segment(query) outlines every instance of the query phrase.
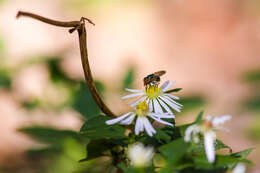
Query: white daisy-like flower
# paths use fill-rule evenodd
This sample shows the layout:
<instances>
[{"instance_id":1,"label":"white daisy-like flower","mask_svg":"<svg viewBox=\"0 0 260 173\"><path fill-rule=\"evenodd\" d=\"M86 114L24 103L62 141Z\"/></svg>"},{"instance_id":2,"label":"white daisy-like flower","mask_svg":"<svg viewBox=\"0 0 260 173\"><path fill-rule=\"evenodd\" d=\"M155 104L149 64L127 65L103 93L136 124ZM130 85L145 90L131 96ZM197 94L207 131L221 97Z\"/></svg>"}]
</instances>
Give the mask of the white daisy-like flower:
<instances>
[{"instance_id":1,"label":"white daisy-like flower","mask_svg":"<svg viewBox=\"0 0 260 173\"><path fill-rule=\"evenodd\" d=\"M246 165L243 163L238 163L234 169L233 169L232 173L245 173L246 171Z\"/></svg>"},{"instance_id":2,"label":"white daisy-like flower","mask_svg":"<svg viewBox=\"0 0 260 173\"><path fill-rule=\"evenodd\" d=\"M164 82L159 88L158 84L152 85L147 85L145 89L146 90L142 90L130 89L126 88L127 92L128 91L133 93L122 97L122 99L125 99L132 98L140 96L140 98L130 104L134 108L138 103L143 101L146 100L148 105L149 105L149 110L156 113L162 113L166 112L169 114L173 114L172 109L178 112L180 112L182 105L174 100L176 100L180 99L178 97L171 94L165 92L168 90L172 87L175 82L171 82L171 84L168 79L166 82Z\"/></svg>"},{"instance_id":3,"label":"white daisy-like flower","mask_svg":"<svg viewBox=\"0 0 260 173\"><path fill-rule=\"evenodd\" d=\"M149 117L158 122L166 125L172 126L174 125L170 123L161 119L162 118L175 118L174 115L170 114L162 113L153 113L149 111L146 101L145 101L138 103L138 104L133 112L129 112L117 118L116 118L109 120L106 121L106 124L109 125L117 123L124 125L128 125L132 123L136 116L135 133L137 135L139 135L141 131L146 131L146 132L149 136L153 136L156 132L155 130L148 119L148 117Z\"/></svg>"},{"instance_id":4,"label":"white daisy-like flower","mask_svg":"<svg viewBox=\"0 0 260 173\"><path fill-rule=\"evenodd\" d=\"M127 155L130 160L132 165L136 167L146 167L150 164L154 154L154 151L152 147L146 147L141 143L136 143L132 145L130 145L128 151L128 155Z\"/></svg>"},{"instance_id":5,"label":"white daisy-like flower","mask_svg":"<svg viewBox=\"0 0 260 173\"><path fill-rule=\"evenodd\" d=\"M227 121L231 119L231 117L230 115L226 115L219 117L213 117L209 115L208 115L204 121L199 125L200 124L195 124L188 127L185 132L184 140L187 142L191 141L192 140L196 143L200 142L199 141L199 134L202 134L204 137L204 146L207 158L210 163L213 163L215 160L215 150L214 143L216 139L216 131L219 130L225 130L221 125L225 123Z\"/></svg>"}]
</instances>

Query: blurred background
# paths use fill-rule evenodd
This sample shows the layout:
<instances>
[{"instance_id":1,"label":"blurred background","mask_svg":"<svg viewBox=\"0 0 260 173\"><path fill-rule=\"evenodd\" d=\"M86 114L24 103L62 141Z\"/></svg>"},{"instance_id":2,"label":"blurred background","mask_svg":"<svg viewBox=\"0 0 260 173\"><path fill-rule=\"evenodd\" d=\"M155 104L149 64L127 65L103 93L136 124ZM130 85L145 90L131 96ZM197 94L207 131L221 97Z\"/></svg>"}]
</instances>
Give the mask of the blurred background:
<instances>
[{"instance_id":1,"label":"blurred background","mask_svg":"<svg viewBox=\"0 0 260 173\"><path fill-rule=\"evenodd\" d=\"M84 81L80 59L77 33L69 34L67 29L52 26L27 18L14 19L18 10L33 12L53 19L69 21L78 19L82 16L92 19L97 26L87 25L89 57L90 65L98 88L110 108L118 115L131 108L120 97L127 93L122 88L142 88L142 80L144 76L159 70L167 70L161 81L176 80L176 87L184 88L177 95L181 98L180 102L184 105L183 113L177 114L176 124L181 124L193 121L200 110L204 110L205 114L216 115L231 114L234 119L225 125L230 129L230 133L220 132L219 137L236 152L251 147L257 148L248 156L255 164L250 167L250 172L255 173L260 172L260 154L258 148L260 148L260 59L259 55L260 47L260 3L256 0L247 1L243 0L198 0L194 1L176 0L24 0L0 0L0 113L1 117L0 124L1 135L0 146L0 173L13 172L19 173L50 172L54 173L79 172L88 168L94 172L102 172L96 161L80 166L77 161L85 156L85 146L74 137L74 133L78 131L84 121L100 111L93 101Z\"/></svg>"}]
</instances>

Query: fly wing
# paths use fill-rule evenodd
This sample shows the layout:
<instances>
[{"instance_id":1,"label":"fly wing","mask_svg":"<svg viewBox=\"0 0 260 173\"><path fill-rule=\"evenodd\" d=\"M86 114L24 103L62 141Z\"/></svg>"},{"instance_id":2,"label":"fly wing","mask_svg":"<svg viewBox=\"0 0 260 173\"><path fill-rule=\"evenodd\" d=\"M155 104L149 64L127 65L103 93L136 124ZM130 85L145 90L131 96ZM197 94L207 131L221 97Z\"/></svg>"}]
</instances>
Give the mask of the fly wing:
<instances>
[{"instance_id":1,"label":"fly wing","mask_svg":"<svg viewBox=\"0 0 260 173\"><path fill-rule=\"evenodd\" d=\"M163 70L162 71L158 71L154 73L154 75L159 76L161 76L165 74L167 72Z\"/></svg>"}]
</instances>

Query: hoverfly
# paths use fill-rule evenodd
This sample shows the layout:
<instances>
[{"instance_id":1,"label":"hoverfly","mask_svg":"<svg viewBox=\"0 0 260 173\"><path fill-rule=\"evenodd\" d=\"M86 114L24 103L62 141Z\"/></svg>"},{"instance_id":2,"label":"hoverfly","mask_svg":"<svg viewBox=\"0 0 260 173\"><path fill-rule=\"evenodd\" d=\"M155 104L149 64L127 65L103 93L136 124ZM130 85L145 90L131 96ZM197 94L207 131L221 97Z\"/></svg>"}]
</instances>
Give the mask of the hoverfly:
<instances>
[{"instance_id":1,"label":"hoverfly","mask_svg":"<svg viewBox=\"0 0 260 173\"><path fill-rule=\"evenodd\" d=\"M163 71L158 71L146 76L143 80L144 82L144 86L151 85L155 85L159 83L160 81L160 76L164 75L166 72L167 71L161 70Z\"/></svg>"}]
</instances>

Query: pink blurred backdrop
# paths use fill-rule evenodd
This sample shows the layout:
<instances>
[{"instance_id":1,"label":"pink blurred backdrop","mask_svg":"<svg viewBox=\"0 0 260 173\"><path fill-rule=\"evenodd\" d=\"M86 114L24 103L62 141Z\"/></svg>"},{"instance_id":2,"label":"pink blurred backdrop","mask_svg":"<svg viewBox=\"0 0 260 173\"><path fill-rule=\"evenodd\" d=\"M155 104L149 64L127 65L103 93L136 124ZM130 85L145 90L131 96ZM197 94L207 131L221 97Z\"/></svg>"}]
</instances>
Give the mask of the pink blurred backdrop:
<instances>
[{"instance_id":1,"label":"pink blurred backdrop","mask_svg":"<svg viewBox=\"0 0 260 173\"><path fill-rule=\"evenodd\" d=\"M168 72L162 79L177 80L176 87L184 88L182 93L186 94L199 92L208 97L209 102L205 108L205 112L213 115L232 114L234 119L227 125L231 133L221 133L221 138L236 151L251 147L260 148L259 143L247 137L246 128L257 119L247 114L242 114L238 111L236 106L242 98L248 95L248 87L240 81L241 74L249 69L260 67L259 49L260 41L260 7L258 1L228 0L198 0L194 1L174 0L116 1L92 1L88 3L78 0L6 0L0 4L0 33L4 40L7 60L5 60L9 66L14 67L26 58L42 54L52 55L58 53L67 58L63 63L64 70L73 78L83 78L83 73L81 68L77 37L76 33L69 34L67 29L53 27L28 18L14 19L18 10L30 11L50 18L62 20L76 20L83 16L89 17L95 22L96 26L87 26L88 32L88 43L90 63L94 77L104 82L110 92L106 93L106 102L114 112L119 113L126 109L120 98L122 93L114 92L118 87L117 81L122 78L125 71L129 65L135 66L137 71L135 86L142 87L142 77L161 68ZM55 93L48 84L48 74L45 68L41 66L35 66L23 70L15 78L13 94L0 90L1 138L0 143L0 164L9 164L10 159L19 164L24 164L17 153L21 153L32 144L31 140L16 132L16 128L22 125L31 123L46 124L75 129L80 127L79 115L71 110L65 110L57 117L51 112L34 112L34 116L28 116L25 111L16 104L16 99L22 99L31 95L42 95L47 90L47 95L54 100L58 99L60 93ZM248 156L256 163L251 171L257 173L260 169L258 163L260 159L258 149ZM177 123L191 122L196 114L196 112L190 115L177 118ZM120 103L123 107L117 107Z\"/></svg>"}]
</instances>

